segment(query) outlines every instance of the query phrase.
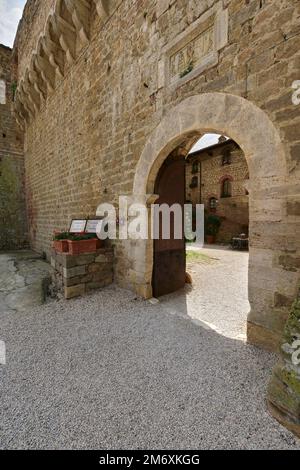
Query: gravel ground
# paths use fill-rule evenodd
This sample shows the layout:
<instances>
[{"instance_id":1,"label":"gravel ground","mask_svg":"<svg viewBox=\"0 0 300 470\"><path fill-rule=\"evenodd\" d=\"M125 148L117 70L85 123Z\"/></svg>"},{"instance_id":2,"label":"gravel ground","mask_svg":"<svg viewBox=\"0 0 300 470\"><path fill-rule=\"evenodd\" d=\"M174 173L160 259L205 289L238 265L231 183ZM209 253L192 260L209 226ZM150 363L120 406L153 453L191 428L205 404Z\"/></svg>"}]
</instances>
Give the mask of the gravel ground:
<instances>
[{"instance_id":1,"label":"gravel ground","mask_svg":"<svg viewBox=\"0 0 300 470\"><path fill-rule=\"evenodd\" d=\"M246 330L247 316L250 310L250 305L248 301L248 272L249 252L232 251L226 247L209 246L199 250L191 245L190 250L203 254L209 258L201 262L188 263L187 270L192 275L193 288L187 285L184 294L180 292L164 297L162 302L168 309L170 313L173 308L177 314L184 313L194 321L198 320L207 324L213 329L223 335L233 338L246 339Z\"/></svg>"},{"instance_id":2,"label":"gravel ground","mask_svg":"<svg viewBox=\"0 0 300 470\"><path fill-rule=\"evenodd\" d=\"M265 403L266 386L276 357L246 344L239 339L228 337L210 329L202 321L195 322L186 314L181 315L171 307L169 312L166 299L155 305L135 298L132 293L112 286L102 291L78 300L56 302L32 309L25 314L20 312L0 313L0 339L5 341L7 350L7 365L0 367L1 410L0 415L0 449L88 449L92 448L111 449L160 448L173 449L300 449L300 442L268 415Z\"/></svg>"}]
</instances>

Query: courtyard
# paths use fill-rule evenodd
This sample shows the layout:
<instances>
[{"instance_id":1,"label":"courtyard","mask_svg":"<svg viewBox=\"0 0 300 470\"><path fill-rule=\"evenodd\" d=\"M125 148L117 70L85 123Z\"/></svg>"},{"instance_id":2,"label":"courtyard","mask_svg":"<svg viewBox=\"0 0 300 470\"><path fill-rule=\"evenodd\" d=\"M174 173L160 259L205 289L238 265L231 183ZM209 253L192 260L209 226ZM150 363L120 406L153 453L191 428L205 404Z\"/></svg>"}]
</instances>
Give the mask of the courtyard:
<instances>
[{"instance_id":1,"label":"courtyard","mask_svg":"<svg viewBox=\"0 0 300 470\"><path fill-rule=\"evenodd\" d=\"M161 298L159 303L138 299L134 294L113 285L94 294L70 301L55 301L23 311L0 309L1 338L6 343L6 365L0 365L0 384L2 404L0 414L0 449L290 449L300 449L299 441L268 414L265 401L266 389L272 368L277 360L276 356L245 343L246 319L249 308L247 293L247 276L248 254L229 250L223 247L212 247L201 250L193 247L188 254L188 270L194 282L181 291Z\"/></svg>"}]
</instances>

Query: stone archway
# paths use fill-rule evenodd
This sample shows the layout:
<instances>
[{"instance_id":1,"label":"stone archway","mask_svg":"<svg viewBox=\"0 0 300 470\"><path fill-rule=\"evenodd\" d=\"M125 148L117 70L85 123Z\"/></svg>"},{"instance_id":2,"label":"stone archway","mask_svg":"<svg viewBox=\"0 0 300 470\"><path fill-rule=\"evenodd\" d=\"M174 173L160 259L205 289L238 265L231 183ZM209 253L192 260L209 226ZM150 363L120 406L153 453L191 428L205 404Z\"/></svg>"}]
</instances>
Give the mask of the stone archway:
<instances>
[{"instance_id":1,"label":"stone archway","mask_svg":"<svg viewBox=\"0 0 300 470\"><path fill-rule=\"evenodd\" d=\"M151 203L155 200L154 184L158 171L166 157L188 138L192 145L203 133L216 132L229 136L238 143L244 152L248 164L250 177L249 195L250 211L250 228L251 240L249 270L249 298L251 309L248 320L248 341L272 350L277 347L285 320L276 309L275 298L278 292L289 287L291 297L297 288L297 275L293 278L278 265L274 267L282 247L277 245L286 219L285 211L286 197L285 189L287 177L285 150L277 130L267 115L259 108L247 100L237 96L223 93L208 93L189 97L170 110L150 136L138 163L133 186L133 201ZM130 255L132 267L131 278L137 292L145 297L151 297L152 293L151 283L153 260L153 241L139 241ZM274 237L274 249L270 249L269 236ZM270 236L270 223L273 229Z\"/></svg>"}]
</instances>

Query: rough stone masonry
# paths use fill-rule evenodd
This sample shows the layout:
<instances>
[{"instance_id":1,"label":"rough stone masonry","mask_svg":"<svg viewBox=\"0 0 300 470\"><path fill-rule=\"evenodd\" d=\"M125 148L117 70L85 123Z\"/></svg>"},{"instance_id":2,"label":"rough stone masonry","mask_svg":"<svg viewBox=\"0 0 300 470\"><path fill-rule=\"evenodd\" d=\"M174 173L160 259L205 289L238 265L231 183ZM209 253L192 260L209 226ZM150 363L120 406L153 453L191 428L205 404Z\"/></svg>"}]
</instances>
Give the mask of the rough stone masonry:
<instances>
[{"instance_id":1,"label":"rough stone masonry","mask_svg":"<svg viewBox=\"0 0 300 470\"><path fill-rule=\"evenodd\" d=\"M15 116L25 135L24 151L25 155L26 188L30 243L35 250L50 253L53 229L65 229L71 218L92 216L100 202L117 202L119 195L127 195L130 201L149 203L154 192L155 178L165 158L177 147L185 155L204 132L214 131L231 137L243 149L249 169L250 238L249 295L251 310L248 320L248 341L273 351L278 347L291 306L298 292L300 276L300 107L293 99L293 84L300 79L300 5L298 0L122 0L42 0L28 0L15 42L14 55L18 64ZM116 242L115 278L120 285L130 287L146 298L152 296L153 243L149 240Z\"/></svg>"},{"instance_id":2,"label":"rough stone masonry","mask_svg":"<svg viewBox=\"0 0 300 470\"><path fill-rule=\"evenodd\" d=\"M98 252L75 255L71 255L63 253L57 253L53 251L51 257L51 264L53 269L52 276L52 287L54 294L59 293L68 299L80 296L93 290L105 287L113 282L113 250L105 248L96 250Z\"/></svg>"},{"instance_id":3,"label":"rough stone masonry","mask_svg":"<svg viewBox=\"0 0 300 470\"><path fill-rule=\"evenodd\" d=\"M16 85L13 79L13 66L12 53L11 49L0 44L0 250L22 248L27 245L27 229L25 203L24 178L24 169L23 136L21 130L17 128L16 122L12 113L12 103Z\"/></svg>"}]
</instances>

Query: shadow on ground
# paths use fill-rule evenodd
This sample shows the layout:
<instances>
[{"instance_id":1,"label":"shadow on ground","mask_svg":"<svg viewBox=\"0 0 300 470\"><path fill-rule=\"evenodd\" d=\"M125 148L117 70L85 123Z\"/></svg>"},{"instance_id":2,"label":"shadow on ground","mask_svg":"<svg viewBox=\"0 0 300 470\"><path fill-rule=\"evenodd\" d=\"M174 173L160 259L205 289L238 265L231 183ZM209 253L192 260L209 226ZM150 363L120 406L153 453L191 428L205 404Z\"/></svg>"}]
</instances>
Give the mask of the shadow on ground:
<instances>
[{"instance_id":1,"label":"shadow on ground","mask_svg":"<svg viewBox=\"0 0 300 470\"><path fill-rule=\"evenodd\" d=\"M47 448L156 449L219 449L223 448L262 449L300 449L299 441L269 416L265 402L266 387L276 357L237 340L225 337L190 321L186 312L182 311L182 316L168 314L161 304L152 305L148 302L135 299L132 293L111 286L100 292L78 300L54 302L26 312L0 313L1 339L5 341L7 349L7 366L0 366L1 382L0 441L1 448Z\"/></svg>"}]
</instances>

